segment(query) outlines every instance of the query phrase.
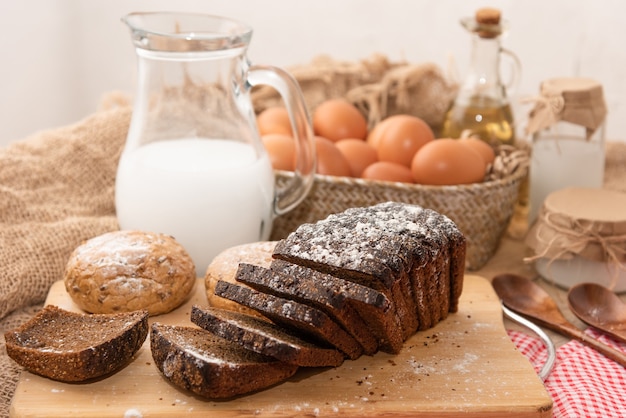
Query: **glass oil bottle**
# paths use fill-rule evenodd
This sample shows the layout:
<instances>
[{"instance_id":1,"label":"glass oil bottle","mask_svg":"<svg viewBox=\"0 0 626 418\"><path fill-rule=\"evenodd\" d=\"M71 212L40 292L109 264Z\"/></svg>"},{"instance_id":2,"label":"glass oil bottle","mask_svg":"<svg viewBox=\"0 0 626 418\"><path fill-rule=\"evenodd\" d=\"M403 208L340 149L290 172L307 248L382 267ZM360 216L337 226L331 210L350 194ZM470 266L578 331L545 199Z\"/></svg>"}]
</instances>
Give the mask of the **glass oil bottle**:
<instances>
[{"instance_id":1,"label":"glass oil bottle","mask_svg":"<svg viewBox=\"0 0 626 418\"><path fill-rule=\"evenodd\" d=\"M471 136L479 137L494 147L503 144L513 145L515 141L515 126L513 114L507 94L507 87L502 83L500 73L500 56L505 53L512 58L515 65L511 85L516 84L520 70L519 59L509 51L502 48L500 38L507 25L501 21L500 10L485 8L477 11L475 17L462 19L461 24L472 36L472 45L469 71L451 107L446 114L442 128L441 137L456 138Z\"/></svg>"}]
</instances>

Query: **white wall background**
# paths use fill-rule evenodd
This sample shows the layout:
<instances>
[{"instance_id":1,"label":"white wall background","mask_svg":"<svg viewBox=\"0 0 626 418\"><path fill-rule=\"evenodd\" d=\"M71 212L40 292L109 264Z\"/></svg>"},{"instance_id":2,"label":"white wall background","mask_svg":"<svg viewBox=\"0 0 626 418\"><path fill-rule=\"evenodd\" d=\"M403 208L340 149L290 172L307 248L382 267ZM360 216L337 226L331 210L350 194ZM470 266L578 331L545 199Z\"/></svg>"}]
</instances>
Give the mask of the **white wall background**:
<instances>
[{"instance_id":1,"label":"white wall background","mask_svg":"<svg viewBox=\"0 0 626 418\"><path fill-rule=\"evenodd\" d=\"M606 134L609 139L626 141L626 30L626 3L622 0L524 0L176 0L22 0L18 1L0 0L0 146L42 130L75 122L96 111L103 95L115 89L134 93L135 58L126 27L120 21L120 16L133 11L179 10L224 15L244 21L256 28L248 55L254 62L285 66L304 63L323 52L338 59L355 60L366 58L375 53L384 53L392 59L404 59L414 62L435 62L445 69L453 56L461 73L465 70L469 55L469 38L458 22L482 6L499 7L512 26L503 44L519 56L523 64L522 78L517 98L535 94L542 79L558 76L583 76L595 78L603 83L609 111ZM518 123L523 123L526 109L519 109Z\"/></svg>"}]
</instances>

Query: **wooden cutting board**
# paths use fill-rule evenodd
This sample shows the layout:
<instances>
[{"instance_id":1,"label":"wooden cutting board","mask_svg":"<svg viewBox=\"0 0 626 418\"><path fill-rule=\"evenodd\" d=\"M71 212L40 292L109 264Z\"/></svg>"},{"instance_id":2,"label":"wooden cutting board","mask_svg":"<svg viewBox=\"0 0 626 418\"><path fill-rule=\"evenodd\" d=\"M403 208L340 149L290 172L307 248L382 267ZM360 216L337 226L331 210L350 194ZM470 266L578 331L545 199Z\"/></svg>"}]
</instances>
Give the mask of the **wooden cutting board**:
<instances>
[{"instance_id":1,"label":"wooden cutting board","mask_svg":"<svg viewBox=\"0 0 626 418\"><path fill-rule=\"evenodd\" d=\"M499 302L488 280L478 276L467 275L459 310L433 328L416 334L406 342L403 350L398 356L381 353L346 362L338 368L302 369L290 380L267 390L227 401L213 401L200 398L183 391L165 381L152 361L148 338L132 362L116 374L95 382L83 384L65 384L25 372L21 375L10 410L12 417L46 416L51 417L164 417L187 416L236 417L250 416L259 417L319 416L360 417L364 416L491 417L506 415L513 417L551 417L552 401L529 362L518 352L506 334ZM192 304L207 304L203 281L199 279L192 296L183 306L169 314L151 319L162 323L192 325L189 318ZM46 302L70 310L79 311L65 291L63 283L58 281L51 289Z\"/></svg>"}]
</instances>

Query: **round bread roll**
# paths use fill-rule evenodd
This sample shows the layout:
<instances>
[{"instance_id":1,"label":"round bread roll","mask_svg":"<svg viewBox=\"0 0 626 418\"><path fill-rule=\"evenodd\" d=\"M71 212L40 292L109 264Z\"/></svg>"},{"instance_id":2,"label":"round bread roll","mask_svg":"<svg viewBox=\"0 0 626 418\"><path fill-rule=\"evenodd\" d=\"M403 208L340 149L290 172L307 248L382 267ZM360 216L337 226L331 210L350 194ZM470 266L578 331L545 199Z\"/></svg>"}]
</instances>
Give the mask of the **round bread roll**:
<instances>
[{"instance_id":1,"label":"round bread roll","mask_svg":"<svg viewBox=\"0 0 626 418\"><path fill-rule=\"evenodd\" d=\"M88 240L74 250L67 263L64 279L65 287L74 302L85 311L92 313L107 313L126 312L144 309L152 316L169 312L182 304L193 288L196 279L194 262L185 249L173 237L162 234L129 230L106 233Z\"/></svg>"},{"instance_id":2,"label":"round bread roll","mask_svg":"<svg viewBox=\"0 0 626 418\"><path fill-rule=\"evenodd\" d=\"M220 280L232 283L236 283L235 277L239 264L243 262L269 268L272 260L272 255L276 242L274 241L263 241L240 245L226 249L215 257L207 269L205 277L205 284L208 301L210 306L250 314L255 316L262 317L258 312L237 303L216 295L214 292L216 283ZM244 284L236 282L241 285L245 286Z\"/></svg>"}]
</instances>

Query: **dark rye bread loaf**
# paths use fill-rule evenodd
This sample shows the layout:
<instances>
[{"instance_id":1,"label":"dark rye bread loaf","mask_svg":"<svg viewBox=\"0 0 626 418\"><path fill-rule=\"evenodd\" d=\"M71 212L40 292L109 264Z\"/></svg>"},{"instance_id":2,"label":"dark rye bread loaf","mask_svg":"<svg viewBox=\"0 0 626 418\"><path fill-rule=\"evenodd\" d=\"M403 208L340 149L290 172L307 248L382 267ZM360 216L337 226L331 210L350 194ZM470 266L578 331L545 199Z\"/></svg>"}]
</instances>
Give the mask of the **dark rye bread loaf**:
<instances>
[{"instance_id":1,"label":"dark rye bread loaf","mask_svg":"<svg viewBox=\"0 0 626 418\"><path fill-rule=\"evenodd\" d=\"M454 222L444 215L432 210L396 202L387 202L362 209L350 209L345 212L346 216L358 216L359 213L367 217L364 221L373 223L379 228L413 242L414 247L425 246L432 252L439 253L437 256L448 260L450 279L449 283L450 299L451 305L448 310L455 313L458 308L458 300L462 292L463 279L465 271L466 239Z\"/></svg>"},{"instance_id":2,"label":"dark rye bread loaf","mask_svg":"<svg viewBox=\"0 0 626 418\"><path fill-rule=\"evenodd\" d=\"M142 345L148 335L148 310L111 314L87 314L70 312L53 305L47 305L29 321L16 329L5 333L6 347L7 353L14 361L33 373L63 382L80 382L103 376L116 371L129 362Z\"/></svg>"},{"instance_id":3,"label":"dark rye bread loaf","mask_svg":"<svg viewBox=\"0 0 626 418\"><path fill-rule=\"evenodd\" d=\"M402 203L387 202L366 208L353 208L341 213L332 215L314 224L304 224L277 245L274 252L274 257L364 284L385 292L396 306L403 325L405 339L417 329L429 328L447 316L448 312L456 311L462 287L465 255L465 239L453 222L446 217L434 211ZM395 285L405 297L404 301L394 289ZM373 281L363 280L363 275L373 277ZM395 258L386 256L394 253ZM371 260L378 260L378 265Z\"/></svg>"},{"instance_id":4,"label":"dark rye bread loaf","mask_svg":"<svg viewBox=\"0 0 626 418\"><path fill-rule=\"evenodd\" d=\"M153 358L157 367L166 379L173 384L203 397L214 399L228 398L267 388L284 381L295 374L299 366L282 362L272 357L265 356L246 349L236 343L221 338L202 329L153 323L150 335L150 345Z\"/></svg>"},{"instance_id":5,"label":"dark rye bread loaf","mask_svg":"<svg viewBox=\"0 0 626 418\"><path fill-rule=\"evenodd\" d=\"M404 248L409 251L404 255L413 262L407 266L413 287L420 329L427 329L446 317L449 312L456 311L463 280L465 253L465 239L453 222L446 217L434 211L416 206L393 202L388 202L367 208L346 210L345 215L358 222L365 228L374 228L387 234L391 234L405 242Z\"/></svg>"},{"instance_id":6,"label":"dark rye bread loaf","mask_svg":"<svg viewBox=\"0 0 626 418\"><path fill-rule=\"evenodd\" d=\"M257 311L277 324L294 331L302 338L313 339L310 341L335 347L345 354L349 359L355 359L363 355L363 348L355 339L323 312L316 308L291 300L260 292L242 285L220 281L216 284L215 291L217 295L241 304Z\"/></svg>"},{"instance_id":7,"label":"dark rye bread loaf","mask_svg":"<svg viewBox=\"0 0 626 418\"><path fill-rule=\"evenodd\" d=\"M336 299L335 304L346 304L352 307L367 324L374 335L377 339L380 350L391 354L397 354L402 347L403 341L402 328L394 305L384 294L366 286L350 281L342 279L301 266L289 263L282 260L273 260L269 268L300 279L294 283L304 282L314 286L318 289L323 289L323 293L329 298ZM284 286L285 296L289 291L302 292L302 290L297 290L290 287Z\"/></svg>"},{"instance_id":8,"label":"dark rye bread loaf","mask_svg":"<svg viewBox=\"0 0 626 418\"><path fill-rule=\"evenodd\" d=\"M415 333L419 325L417 320L415 300L406 265L411 259L407 249L399 238L370 227L365 228L355 219L348 217L343 213L330 216L313 224L302 224L285 239L278 242L273 254L274 258L280 259L370 287L386 295L395 305L402 327L404 340Z\"/></svg>"},{"instance_id":9,"label":"dark rye bread loaf","mask_svg":"<svg viewBox=\"0 0 626 418\"><path fill-rule=\"evenodd\" d=\"M200 327L222 338L239 344L249 350L272 357L284 362L304 367L335 367L341 365L344 360L344 354L333 348L324 348L304 340L289 332L284 328L255 316L230 310L205 307L192 306L191 321Z\"/></svg>"},{"instance_id":10,"label":"dark rye bread loaf","mask_svg":"<svg viewBox=\"0 0 626 418\"><path fill-rule=\"evenodd\" d=\"M311 275L296 275L246 263L241 263L238 268L235 279L261 292L292 300L318 308L329 316L360 343L366 355L373 355L378 349L378 341L367 325L352 306L346 303L346 299L342 296L341 292L322 285Z\"/></svg>"},{"instance_id":11,"label":"dark rye bread loaf","mask_svg":"<svg viewBox=\"0 0 626 418\"><path fill-rule=\"evenodd\" d=\"M416 313L417 309L406 265L410 258L402 240L390 234L385 234L374 228L363 228L360 223L342 213L330 216L313 224L303 224L276 245L273 256L280 259L370 287L385 294L394 304L400 319L404 340L413 334L419 326Z\"/></svg>"}]
</instances>

